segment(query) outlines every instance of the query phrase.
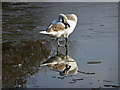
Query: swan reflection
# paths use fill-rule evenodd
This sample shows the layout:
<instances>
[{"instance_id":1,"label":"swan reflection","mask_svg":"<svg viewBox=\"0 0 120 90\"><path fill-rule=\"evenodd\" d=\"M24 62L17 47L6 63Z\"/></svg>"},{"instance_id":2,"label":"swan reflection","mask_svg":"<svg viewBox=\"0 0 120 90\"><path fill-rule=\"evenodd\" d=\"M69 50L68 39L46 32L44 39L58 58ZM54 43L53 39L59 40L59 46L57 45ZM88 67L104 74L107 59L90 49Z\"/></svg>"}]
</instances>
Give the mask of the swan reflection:
<instances>
[{"instance_id":1,"label":"swan reflection","mask_svg":"<svg viewBox=\"0 0 120 90\"><path fill-rule=\"evenodd\" d=\"M67 55L61 54L57 54L57 55L50 57L47 61L43 62L41 66L48 66L51 70L58 71L61 76L70 75L76 75L78 70L78 67L75 61L74 60L74 59Z\"/></svg>"}]
</instances>

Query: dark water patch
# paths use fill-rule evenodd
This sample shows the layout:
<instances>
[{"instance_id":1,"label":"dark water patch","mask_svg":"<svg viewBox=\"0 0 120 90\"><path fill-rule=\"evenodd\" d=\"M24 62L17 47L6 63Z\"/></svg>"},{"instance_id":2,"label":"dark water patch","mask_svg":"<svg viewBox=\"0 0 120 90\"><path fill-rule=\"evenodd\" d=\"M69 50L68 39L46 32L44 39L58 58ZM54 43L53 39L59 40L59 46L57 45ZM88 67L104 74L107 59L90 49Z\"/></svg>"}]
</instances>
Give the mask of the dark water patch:
<instances>
[{"instance_id":1,"label":"dark water patch","mask_svg":"<svg viewBox=\"0 0 120 90\"><path fill-rule=\"evenodd\" d=\"M106 87L111 87L111 85L103 85Z\"/></svg>"},{"instance_id":2,"label":"dark water patch","mask_svg":"<svg viewBox=\"0 0 120 90\"><path fill-rule=\"evenodd\" d=\"M100 26L104 26L102 23Z\"/></svg>"},{"instance_id":3,"label":"dark water patch","mask_svg":"<svg viewBox=\"0 0 120 90\"><path fill-rule=\"evenodd\" d=\"M104 87L111 87L116 88L120 88L120 86L118 85L104 85Z\"/></svg>"},{"instance_id":4,"label":"dark water patch","mask_svg":"<svg viewBox=\"0 0 120 90\"><path fill-rule=\"evenodd\" d=\"M38 41L34 42L7 42L2 44L2 52L3 50L2 55L3 55L2 58L2 66L3 68L2 73L3 83L3 87L19 87L20 84L22 88L23 87L22 85L26 83L26 78L38 72L40 65L40 63L43 59L48 58L48 57L50 53L49 49L46 49L46 47L41 41Z\"/></svg>"},{"instance_id":5,"label":"dark water patch","mask_svg":"<svg viewBox=\"0 0 120 90\"><path fill-rule=\"evenodd\" d=\"M71 81L68 83L75 83L75 81Z\"/></svg>"},{"instance_id":6,"label":"dark water patch","mask_svg":"<svg viewBox=\"0 0 120 90\"><path fill-rule=\"evenodd\" d=\"M92 88L92 90L98 90L102 88L100 87L96 88Z\"/></svg>"},{"instance_id":7,"label":"dark water patch","mask_svg":"<svg viewBox=\"0 0 120 90\"><path fill-rule=\"evenodd\" d=\"M111 82L113 81L106 80L102 80L105 82Z\"/></svg>"},{"instance_id":8,"label":"dark water patch","mask_svg":"<svg viewBox=\"0 0 120 90\"><path fill-rule=\"evenodd\" d=\"M89 64L100 64L101 62L102 61L94 62L90 61L86 63Z\"/></svg>"},{"instance_id":9,"label":"dark water patch","mask_svg":"<svg viewBox=\"0 0 120 90\"><path fill-rule=\"evenodd\" d=\"M88 72L78 71L78 72L83 74L92 75L93 74L94 75L96 73L92 72Z\"/></svg>"},{"instance_id":10,"label":"dark water patch","mask_svg":"<svg viewBox=\"0 0 120 90\"><path fill-rule=\"evenodd\" d=\"M115 88L120 88L120 85L110 85Z\"/></svg>"},{"instance_id":11,"label":"dark water patch","mask_svg":"<svg viewBox=\"0 0 120 90\"><path fill-rule=\"evenodd\" d=\"M56 76L52 76L52 78L56 78Z\"/></svg>"},{"instance_id":12,"label":"dark water patch","mask_svg":"<svg viewBox=\"0 0 120 90\"><path fill-rule=\"evenodd\" d=\"M91 28L90 28L89 30L95 30Z\"/></svg>"},{"instance_id":13,"label":"dark water patch","mask_svg":"<svg viewBox=\"0 0 120 90\"><path fill-rule=\"evenodd\" d=\"M75 82L83 80L85 79L81 78L76 78L71 80L73 81L71 82Z\"/></svg>"},{"instance_id":14,"label":"dark water patch","mask_svg":"<svg viewBox=\"0 0 120 90\"><path fill-rule=\"evenodd\" d=\"M64 77L56 77L59 79L64 79Z\"/></svg>"}]
</instances>

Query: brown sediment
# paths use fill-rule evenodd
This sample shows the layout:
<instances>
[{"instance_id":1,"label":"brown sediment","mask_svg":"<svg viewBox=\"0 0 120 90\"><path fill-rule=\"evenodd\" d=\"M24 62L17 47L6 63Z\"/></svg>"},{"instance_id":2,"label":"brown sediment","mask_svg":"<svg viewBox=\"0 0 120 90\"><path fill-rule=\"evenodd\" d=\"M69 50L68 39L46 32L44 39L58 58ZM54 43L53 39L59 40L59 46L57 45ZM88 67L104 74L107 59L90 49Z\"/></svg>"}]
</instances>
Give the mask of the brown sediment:
<instances>
[{"instance_id":1,"label":"brown sediment","mask_svg":"<svg viewBox=\"0 0 120 90\"><path fill-rule=\"evenodd\" d=\"M103 85L106 87L110 87L112 85Z\"/></svg>"},{"instance_id":2,"label":"brown sediment","mask_svg":"<svg viewBox=\"0 0 120 90\"><path fill-rule=\"evenodd\" d=\"M59 79L64 79L64 77L56 77Z\"/></svg>"},{"instance_id":3,"label":"brown sediment","mask_svg":"<svg viewBox=\"0 0 120 90\"><path fill-rule=\"evenodd\" d=\"M79 73L88 74L96 74L93 72L86 72L78 71Z\"/></svg>"},{"instance_id":4,"label":"brown sediment","mask_svg":"<svg viewBox=\"0 0 120 90\"><path fill-rule=\"evenodd\" d=\"M120 88L120 86L118 85L111 85L111 86L116 88Z\"/></svg>"},{"instance_id":5,"label":"brown sediment","mask_svg":"<svg viewBox=\"0 0 120 90\"><path fill-rule=\"evenodd\" d=\"M79 78L75 79L72 79L72 81L76 81L83 80L83 78L79 79Z\"/></svg>"},{"instance_id":6,"label":"brown sediment","mask_svg":"<svg viewBox=\"0 0 120 90\"><path fill-rule=\"evenodd\" d=\"M109 87L120 88L120 86L118 85L104 85L105 87Z\"/></svg>"}]
</instances>

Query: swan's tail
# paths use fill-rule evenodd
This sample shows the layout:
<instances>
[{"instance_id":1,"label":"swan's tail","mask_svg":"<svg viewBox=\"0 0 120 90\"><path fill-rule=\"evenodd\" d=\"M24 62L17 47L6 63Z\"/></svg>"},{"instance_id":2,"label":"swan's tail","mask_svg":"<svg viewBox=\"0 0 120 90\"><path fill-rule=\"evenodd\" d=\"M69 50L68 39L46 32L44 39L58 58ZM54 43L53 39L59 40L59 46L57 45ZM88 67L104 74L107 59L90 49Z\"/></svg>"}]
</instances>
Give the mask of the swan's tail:
<instances>
[{"instance_id":1,"label":"swan's tail","mask_svg":"<svg viewBox=\"0 0 120 90\"><path fill-rule=\"evenodd\" d=\"M55 32L51 32L43 31L38 32L44 34L52 35L57 34Z\"/></svg>"},{"instance_id":2,"label":"swan's tail","mask_svg":"<svg viewBox=\"0 0 120 90\"><path fill-rule=\"evenodd\" d=\"M47 64L42 64L39 66L47 66Z\"/></svg>"},{"instance_id":3,"label":"swan's tail","mask_svg":"<svg viewBox=\"0 0 120 90\"><path fill-rule=\"evenodd\" d=\"M41 31L38 33L46 34L50 34L46 31Z\"/></svg>"}]
</instances>

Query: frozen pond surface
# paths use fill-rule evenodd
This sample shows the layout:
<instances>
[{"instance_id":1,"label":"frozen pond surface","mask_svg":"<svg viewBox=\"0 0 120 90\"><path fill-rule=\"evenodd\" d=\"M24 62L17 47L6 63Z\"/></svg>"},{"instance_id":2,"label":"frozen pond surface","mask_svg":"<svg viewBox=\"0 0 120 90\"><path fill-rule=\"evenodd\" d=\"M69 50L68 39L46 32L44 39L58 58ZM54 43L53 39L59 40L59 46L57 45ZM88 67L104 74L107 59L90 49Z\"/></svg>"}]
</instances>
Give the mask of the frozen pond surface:
<instances>
[{"instance_id":1,"label":"frozen pond surface","mask_svg":"<svg viewBox=\"0 0 120 90\"><path fill-rule=\"evenodd\" d=\"M3 25L2 36L3 41L2 46L3 44L2 51L2 59L3 71L2 69L3 86L4 88L11 87L15 87L38 88L101 88L99 87L106 88L113 88L118 86L118 8L117 3L22 3L16 2L18 3L3 3L3 12L2 21ZM50 70L50 68L46 66L40 66L43 62L51 58L56 56L57 45L55 39L45 35L39 34L39 30L45 30L52 20L56 19L60 13L75 13L78 17L78 22L74 32L70 35L69 40L69 57L76 62L77 66L79 72L75 75L63 76L60 75L60 72L54 70ZM65 48L61 47L60 52L64 57L65 52Z\"/></svg>"}]
</instances>

